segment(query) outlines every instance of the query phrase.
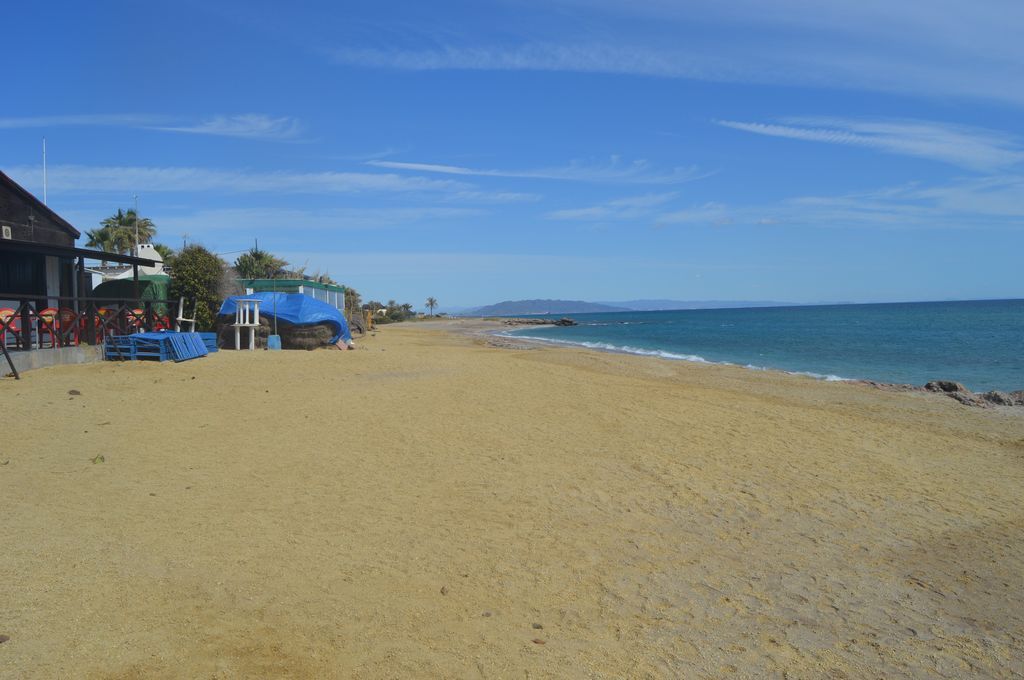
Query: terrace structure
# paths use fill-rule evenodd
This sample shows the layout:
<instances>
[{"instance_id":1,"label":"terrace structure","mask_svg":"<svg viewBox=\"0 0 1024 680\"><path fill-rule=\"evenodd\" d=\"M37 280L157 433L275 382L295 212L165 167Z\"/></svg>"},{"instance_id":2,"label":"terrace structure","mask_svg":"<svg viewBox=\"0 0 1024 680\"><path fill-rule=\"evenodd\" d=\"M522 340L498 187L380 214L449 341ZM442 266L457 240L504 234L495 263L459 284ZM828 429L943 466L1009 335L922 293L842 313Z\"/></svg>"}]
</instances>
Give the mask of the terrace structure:
<instances>
[{"instance_id":1,"label":"terrace structure","mask_svg":"<svg viewBox=\"0 0 1024 680\"><path fill-rule=\"evenodd\" d=\"M81 235L76 228L5 174L0 171L0 341L12 354L20 370L53 363L78 362L99 357L99 351L83 349L101 342L105 335L152 329L159 325L159 311L152 300L140 302L137 281L140 267L153 267L156 263L151 259L76 247L75 242ZM91 296L92 284L85 262L92 261L115 262L133 268L134 294L118 299L102 299Z\"/></svg>"}]
</instances>

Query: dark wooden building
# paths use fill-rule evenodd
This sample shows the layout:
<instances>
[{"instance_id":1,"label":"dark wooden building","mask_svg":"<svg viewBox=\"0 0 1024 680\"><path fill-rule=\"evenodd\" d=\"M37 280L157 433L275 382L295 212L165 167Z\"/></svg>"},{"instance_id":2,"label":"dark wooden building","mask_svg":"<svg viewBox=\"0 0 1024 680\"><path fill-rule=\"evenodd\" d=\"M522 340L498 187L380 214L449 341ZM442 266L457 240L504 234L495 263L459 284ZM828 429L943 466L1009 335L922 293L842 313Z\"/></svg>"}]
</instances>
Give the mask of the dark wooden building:
<instances>
[{"instance_id":1,"label":"dark wooden building","mask_svg":"<svg viewBox=\"0 0 1024 680\"><path fill-rule=\"evenodd\" d=\"M75 262L73 254L57 252L63 248L73 249L80 232L30 193L0 171L0 244L0 293L22 295L38 295L71 297L77 294L74 274ZM55 247L49 256L39 248L35 252L15 247L16 243Z\"/></svg>"}]
</instances>

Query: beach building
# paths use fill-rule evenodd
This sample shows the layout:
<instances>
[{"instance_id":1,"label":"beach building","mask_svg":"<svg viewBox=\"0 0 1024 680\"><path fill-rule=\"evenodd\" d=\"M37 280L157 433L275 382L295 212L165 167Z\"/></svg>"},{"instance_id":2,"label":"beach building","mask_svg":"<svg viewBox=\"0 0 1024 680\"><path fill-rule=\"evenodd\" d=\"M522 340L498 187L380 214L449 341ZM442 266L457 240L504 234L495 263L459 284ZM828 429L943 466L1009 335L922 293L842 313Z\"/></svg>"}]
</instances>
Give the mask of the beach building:
<instances>
[{"instance_id":1,"label":"beach building","mask_svg":"<svg viewBox=\"0 0 1024 680\"><path fill-rule=\"evenodd\" d=\"M55 350L87 343L94 344L107 332L124 329L131 324L134 310L143 310L136 293L140 268L156 266L152 259L75 247L75 241L81 234L76 228L5 174L0 171L0 341L9 349L22 352L46 348ZM92 297L91 262L116 262L124 268L133 290L119 300L102 300ZM136 325L143 324L141 311L134 315Z\"/></svg>"},{"instance_id":2,"label":"beach building","mask_svg":"<svg viewBox=\"0 0 1024 680\"><path fill-rule=\"evenodd\" d=\"M340 311L345 312L345 286L326 284L304 279L240 279L239 284L245 289L247 296L260 292L274 292L303 294L331 305Z\"/></svg>"}]
</instances>

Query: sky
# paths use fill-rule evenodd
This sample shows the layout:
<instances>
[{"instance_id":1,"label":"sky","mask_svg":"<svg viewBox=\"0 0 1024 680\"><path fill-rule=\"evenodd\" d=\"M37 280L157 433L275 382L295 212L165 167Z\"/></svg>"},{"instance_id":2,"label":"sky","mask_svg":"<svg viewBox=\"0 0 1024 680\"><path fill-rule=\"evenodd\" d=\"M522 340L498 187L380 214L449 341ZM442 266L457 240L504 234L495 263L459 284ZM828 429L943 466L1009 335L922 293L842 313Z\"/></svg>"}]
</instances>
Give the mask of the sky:
<instances>
[{"instance_id":1,"label":"sky","mask_svg":"<svg viewBox=\"0 0 1024 680\"><path fill-rule=\"evenodd\" d=\"M523 0L328 2L16 2L4 9L8 62L0 120L0 170L42 196L42 138L47 138L48 204L83 232L136 201L166 244L200 243L231 261L254 243L311 272L326 273L370 299L407 301L420 309L430 295L445 309L523 298L832 301L867 302L1024 297L1024 40L1024 4L1016 0L772 0Z\"/></svg>"}]
</instances>

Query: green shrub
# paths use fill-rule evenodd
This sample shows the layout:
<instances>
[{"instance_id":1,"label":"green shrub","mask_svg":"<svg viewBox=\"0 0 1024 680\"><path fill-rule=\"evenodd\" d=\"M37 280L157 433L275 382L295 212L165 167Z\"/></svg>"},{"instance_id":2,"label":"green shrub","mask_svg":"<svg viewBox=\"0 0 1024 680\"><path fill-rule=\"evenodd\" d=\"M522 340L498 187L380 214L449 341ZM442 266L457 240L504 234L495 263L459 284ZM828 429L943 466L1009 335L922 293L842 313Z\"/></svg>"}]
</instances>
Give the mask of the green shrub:
<instances>
[{"instance_id":1,"label":"green shrub","mask_svg":"<svg viewBox=\"0 0 1024 680\"><path fill-rule=\"evenodd\" d=\"M183 296L186 300L186 316L191 310L189 306L195 300L196 308L195 315L196 329L205 331L213 329L217 311L223 298L221 289L225 273L226 263L218 256L199 245L190 245L179 251L176 255L171 275L170 295L173 300Z\"/></svg>"}]
</instances>

